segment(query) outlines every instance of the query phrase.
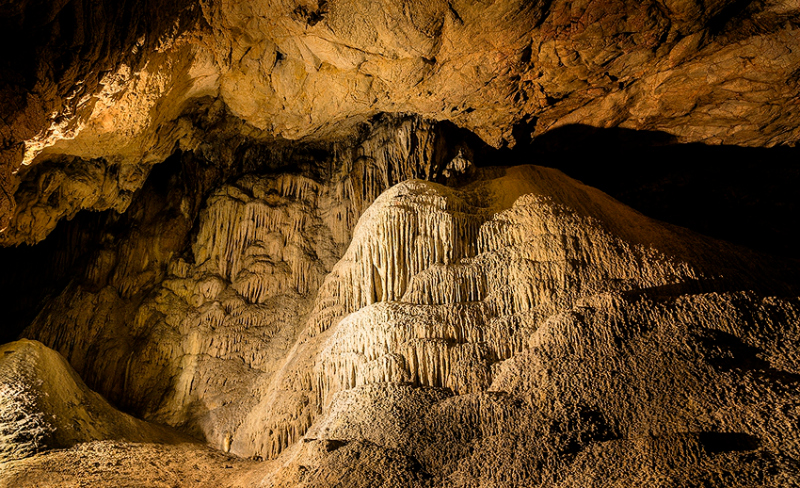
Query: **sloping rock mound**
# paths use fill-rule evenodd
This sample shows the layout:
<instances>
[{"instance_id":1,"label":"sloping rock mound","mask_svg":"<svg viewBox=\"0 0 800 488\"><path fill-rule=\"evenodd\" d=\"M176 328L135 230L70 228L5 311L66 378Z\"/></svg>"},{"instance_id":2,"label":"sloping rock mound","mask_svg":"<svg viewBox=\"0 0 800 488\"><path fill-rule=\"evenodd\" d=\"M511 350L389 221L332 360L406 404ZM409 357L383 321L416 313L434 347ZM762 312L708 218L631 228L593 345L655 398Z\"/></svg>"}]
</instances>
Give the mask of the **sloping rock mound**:
<instances>
[{"instance_id":1,"label":"sloping rock mound","mask_svg":"<svg viewBox=\"0 0 800 488\"><path fill-rule=\"evenodd\" d=\"M409 179L381 193L351 231L340 212L336 192L299 177L246 177L214 194L195 237L194 263L173 257L170 274L153 301L144 302L143 312L161 311L156 324L143 321L139 342L148 346L128 352L134 373L125 372L123 390L155 408L150 415L190 429L198 425L211 444L241 456L275 460L258 465L240 482L244 486L449 486L628 486L632 484L782 485L800 475L800 394L800 302L797 291L797 263L772 259L653 220L552 169L526 166L475 170L475 181L455 188ZM26 332L70 345L69 331L40 323ZM347 250L336 247L351 236Z\"/></svg>"},{"instance_id":2,"label":"sloping rock mound","mask_svg":"<svg viewBox=\"0 0 800 488\"><path fill-rule=\"evenodd\" d=\"M325 486L324 481L347 475L353 486L620 486L642 485L781 486L800 475L800 438L797 384L800 379L800 302L791 286L772 288L791 295L786 299L754 291L774 269L766 259L647 219L593 190L548 170L515 167L499 179L454 191L421 182L405 182L382 195L360 221L350 248L320 290L315 318L262 405L253 412L234 440L234 450L273 456L284 448L285 467L265 479L280 486ZM474 232L449 232L465 214L480 215ZM756 275L747 261L758 263L765 275ZM383 471L389 478L373 478L368 473ZM397 242L385 236L403 235Z\"/></svg>"},{"instance_id":3,"label":"sloping rock mound","mask_svg":"<svg viewBox=\"0 0 800 488\"><path fill-rule=\"evenodd\" d=\"M280 373L262 391L264 399L245 420L232 441L234 453L272 457L296 441L327 407L336 393L365 385L381 384L412 385L444 389L457 395L480 393L490 388L506 361L529 349L528 338L564 310L569 310L594 297L640 294L671 295L768 283L769 262L740 249L653 221L627 208L602 193L582 185L556 171L532 166L504 169L498 177L454 190L422 181L407 181L383 193L361 218L349 248L322 285L305 330Z\"/></svg>"},{"instance_id":4,"label":"sloping rock mound","mask_svg":"<svg viewBox=\"0 0 800 488\"><path fill-rule=\"evenodd\" d=\"M88 388L61 355L36 341L20 340L0 347L0 463L27 457L46 449L69 447L75 444L97 440L123 440L133 442L152 442L165 443L190 442L188 439L166 428L144 422L116 410L102 397Z\"/></svg>"}]
</instances>

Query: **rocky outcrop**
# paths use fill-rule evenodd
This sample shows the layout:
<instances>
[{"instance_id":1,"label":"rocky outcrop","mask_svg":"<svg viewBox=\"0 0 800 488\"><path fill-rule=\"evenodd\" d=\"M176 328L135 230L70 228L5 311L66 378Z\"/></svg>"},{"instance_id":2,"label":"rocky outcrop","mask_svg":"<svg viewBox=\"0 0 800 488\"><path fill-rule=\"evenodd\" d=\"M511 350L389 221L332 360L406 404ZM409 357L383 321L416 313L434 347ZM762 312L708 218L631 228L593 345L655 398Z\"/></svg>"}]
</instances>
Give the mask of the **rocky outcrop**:
<instances>
[{"instance_id":1,"label":"rocky outcrop","mask_svg":"<svg viewBox=\"0 0 800 488\"><path fill-rule=\"evenodd\" d=\"M18 460L49 449L70 447L76 444L97 440L117 440L133 442L171 443L192 442L188 438L161 426L146 423L116 410L99 395L89 390L63 357L36 341L23 340L0 346L0 465L11 461Z\"/></svg>"},{"instance_id":2,"label":"rocky outcrop","mask_svg":"<svg viewBox=\"0 0 800 488\"><path fill-rule=\"evenodd\" d=\"M205 437L213 446L242 456L281 459L254 471L251 478L281 486L325 486L325 481L347 476L354 484L367 483L373 470L386 470L385 486L428 485L569 486L602 476L621 486L665 476L680 484L690 479L714 477L774 485L793 473L796 414L762 406L790 405L795 401L797 300L796 284L775 278L795 266L649 219L550 168L475 169L475 181L452 188L412 179L382 192L350 231L346 215L357 215L352 198L334 199L351 180L330 185L297 175L247 176L212 193L193 238L192 257L173 257L163 283L135 311L125 360L116 359L123 336L90 312L87 323L106 332L67 340L82 329L61 325L55 312L67 301L58 302L25 333L61 347L78 342L86 346L66 350L78 362L102 351L86 371L104 371L119 396L147 416ZM64 295L77 313L91 309L75 299L87 297L104 307L115 306L106 297L68 289Z\"/></svg>"},{"instance_id":3,"label":"rocky outcrop","mask_svg":"<svg viewBox=\"0 0 800 488\"><path fill-rule=\"evenodd\" d=\"M362 290L363 301L342 312L316 315L329 320L327 331L311 330L293 353L282 381L271 384L271 394L243 425L246 430L234 439L233 450L255 449L268 455L284 448L283 466L263 480L278 486L321 486L340 477L371 487L369 472L387 473L377 486L585 486L601 480L610 487L664 481L677 486L704 479L710 484L761 484L778 487L796 476L796 402L798 301L795 292L788 299L747 291L763 280L745 271L743 251L658 224L552 172L517 167L488 185L506 192L460 190L481 210L498 212L481 225L474 251L445 264L448 246L424 270L408 277L408 287L393 297L378 293L403 274L389 271L392 263L414 263L414 254L442 234L426 232L426 204L438 209L439 228L468 208L452 191L419 182L404 183L382 196L362 219L350 249L321 290L317 308L347 307L352 290ZM384 217L401 229L419 215L414 247L382 246ZM370 241L383 252L364 253Z\"/></svg>"},{"instance_id":4,"label":"rocky outcrop","mask_svg":"<svg viewBox=\"0 0 800 488\"><path fill-rule=\"evenodd\" d=\"M86 160L106 158L113 167L120 159L110 157L112 146L129 155L127 165L115 169L130 176L145 169L140 160L154 149L158 152L173 151L152 138L138 147L128 144L133 134L159 117L150 111L175 79L167 72L172 68L182 69L188 67L174 42L179 34L197 27L200 11L192 2L175 2L159 4L149 1L116 2L103 0L79 2L59 1L45 3L14 0L0 6L0 40L9 47L0 61L0 164L0 228L7 228L16 204L15 193L20 182L19 177L40 150L64 140L72 140L82 133L95 135L78 144L84 147L80 154ZM91 184L91 192L84 188L73 188L78 207L99 209L125 206L124 199L116 204L99 201L86 193L104 194L102 182L73 177L76 184ZM80 161L91 166L101 164L95 161ZM189 83L190 97L197 93ZM59 154L73 155L73 151L59 151ZM59 158L61 165L73 159ZM142 75L145 67L153 76ZM88 168L77 173L84 174L92 170ZM107 117L96 118L103 112Z\"/></svg>"},{"instance_id":5,"label":"rocky outcrop","mask_svg":"<svg viewBox=\"0 0 800 488\"><path fill-rule=\"evenodd\" d=\"M649 220L599 193L582 186L551 170L521 167L507 170L504 176L462 188L457 192L419 181L401 184L382 195L362 217L348 250L323 284L307 326L280 375L264 390L264 400L248 415L231 446L235 453L271 457L300 439L338 393L373 385L410 385L442 389L461 398L492 389L498 373L531 345L529 337L564 310L581 309L590 297L625 297L634 294L672 295L733 287L750 287L768 282L747 269L747 253ZM529 371L516 371L516 377L529 377Z\"/></svg>"},{"instance_id":6,"label":"rocky outcrop","mask_svg":"<svg viewBox=\"0 0 800 488\"><path fill-rule=\"evenodd\" d=\"M9 63L2 90L11 99L3 130L2 228L10 226L1 239L5 244L39 241L46 233L23 217L37 201L36 221L56 220L82 209L125 209L127 193L139 187L150 168L175 150L195 150L215 129L263 138L331 140L354 131L358 124L379 113L413 113L469 128L495 147L512 144L568 124L666 131L684 141L759 146L794 144L799 138L794 107L798 97L798 8L789 2L687 1L498 1L487 4L469 1L412 2L397 0L368 3L340 0L313 2L176 3L168 8L121 8L120 15L136 26L126 38L89 12L118 9L96 0L79 9L56 4L45 14L19 0L3 8L12 14L9 35L26 29L25 19L42 26L27 33L45 54L38 69L27 65L22 56ZM104 40L103 48L72 60L69 69L49 70L63 48L57 43L69 32L75 32L69 42L85 51L96 37ZM239 127L200 127L194 122L210 103L220 103L244 124ZM21 182L34 178L26 165L58 160L35 199L17 193ZM58 187L60 204L45 203ZM23 103L22 94L33 86L32 95ZM96 175L97 164L109 168Z\"/></svg>"},{"instance_id":7,"label":"rocky outcrop","mask_svg":"<svg viewBox=\"0 0 800 488\"><path fill-rule=\"evenodd\" d=\"M789 2L688 1L326 1L176 2L162 10L156 0L41 2L12 1L0 6L0 36L22 36L32 44L0 62L0 115L0 245L11 247L0 252L5 337L25 336L0 352L0 485L63 486L91 475L91 483L220 486L474 486L789 485L800 476L798 418L800 291L798 262L761 254L648 218L597 190L537 163L575 165L577 155L625 188L624 174L652 161L641 155L620 172L581 137L642 137L654 145L688 142L767 147L797 144L798 8ZM202 440L221 453L175 443L183 439L157 423ZM721 162L703 175L730 170Z\"/></svg>"}]
</instances>

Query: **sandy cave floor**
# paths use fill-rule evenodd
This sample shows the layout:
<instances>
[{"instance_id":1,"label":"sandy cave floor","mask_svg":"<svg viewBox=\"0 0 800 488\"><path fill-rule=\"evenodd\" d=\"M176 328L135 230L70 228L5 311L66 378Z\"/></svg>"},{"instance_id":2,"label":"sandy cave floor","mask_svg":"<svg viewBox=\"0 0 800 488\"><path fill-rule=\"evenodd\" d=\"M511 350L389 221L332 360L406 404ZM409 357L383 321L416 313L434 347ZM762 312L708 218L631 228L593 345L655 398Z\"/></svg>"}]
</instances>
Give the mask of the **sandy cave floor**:
<instances>
[{"instance_id":1,"label":"sandy cave floor","mask_svg":"<svg viewBox=\"0 0 800 488\"><path fill-rule=\"evenodd\" d=\"M246 479L257 469L262 471L267 463L238 458L197 444L162 445L158 444L136 444L113 441L97 441L78 445L72 448L49 451L21 460L8 463L0 468L0 487L7 488L77 487L95 488L104 487L127 488L141 487L158 488L207 488L237 485L237 481Z\"/></svg>"}]
</instances>

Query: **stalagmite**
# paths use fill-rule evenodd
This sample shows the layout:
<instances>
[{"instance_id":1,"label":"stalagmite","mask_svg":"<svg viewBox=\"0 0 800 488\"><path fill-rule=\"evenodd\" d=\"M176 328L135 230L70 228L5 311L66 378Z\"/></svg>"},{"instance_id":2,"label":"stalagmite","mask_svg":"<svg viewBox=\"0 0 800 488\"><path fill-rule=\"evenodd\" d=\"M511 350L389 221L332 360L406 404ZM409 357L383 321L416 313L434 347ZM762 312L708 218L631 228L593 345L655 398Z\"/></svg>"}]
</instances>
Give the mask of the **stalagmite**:
<instances>
[{"instance_id":1,"label":"stalagmite","mask_svg":"<svg viewBox=\"0 0 800 488\"><path fill-rule=\"evenodd\" d=\"M793 369L780 342L765 343L741 324L744 313L763 326L782 330L798 318L796 302L729 293L725 289L749 288L760 275L740 272L744 262L761 259L742 250L653 221L551 169L524 166L488 171L488 176L455 189L413 178L384 191L349 230L347 223L374 188L354 199L347 171L337 183L319 184L302 177L243 177L215 192L200 217L193 256L171 259L164 282L133 313L130 334L148 339L125 355L93 359L79 343L70 343L54 316L40 316L28 332L60 346L73 361L85 368L112 367L133 404L150 418L201 434L212 445L239 456L268 459L285 456L285 466L319 459L311 447L331 442L374 442L378 450L395 449L415 458L440 480L456 475L506 486L524 485L556 474L555 461L575 444L604 442L614 436L671 435L692 429L692 416L672 401L671 411L620 406L621 398L587 390L583 382L601 382L606 393L630 387L649 392L648 385L630 376L648 376L623 350L650 357L649 346L662 343L665 352L656 381L663 392L676 382L692 395L703 395L709 372L673 370L668 358L682 355L669 347L696 348L722 333L762 344L774 363ZM107 298L131 295L136 289L129 284L119 292L107 289L96 295L77 287L66 296L113 316ZM71 335L93 345L103 338L91 321L76 309ZM402 431L360 418L361 409L380 422L402 422ZM695 294L709 283L727 287L718 293ZM759 419L759 435L779 435ZM503 454L495 460L480 460L492 448ZM343 233L353 237L346 249L339 245ZM522 457L516 462L512 446L519 446ZM282 467L274 475L293 479ZM584 371L587 360L601 368Z\"/></svg>"},{"instance_id":2,"label":"stalagmite","mask_svg":"<svg viewBox=\"0 0 800 488\"><path fill-rule=\"evenodd\" d=\"M411 385L446 389L458 395L487 391L506 361L527 350L527 337L562 310L569 309L597 294L647 290L669 285L690 286L703 276L714 256L701 257L702 239L696 249L681 235L620 206L606 196L584 188L552 170L522 166L508 170L500 178L455 191L433 184L414 180L398 185L380 196L357 223L351 245L321 287L304 332L282 371L272 381L271 392L248 416L234 442L234 451L270 457L299 440L308 425L331 408L331 401L339 392L371 385ZM461 195L489 195L487 200L471 200L479 206L469 206ZM491 193L494 188L513 188L518 197ZM680 251L669 258L658 249L666 244ZM584 355L592 348L570 350L572 355ZM311 364L317 379L309 378Z\"/></svg>"},{"instance_id":3,"label":"stalagmite","mask_svg":"<svg viewBox=\"0 0 800 488\"><path fill-rule=\"evenodd\" d=\"M76 444L94 440L117 439L132 442L155 442L170 443L189 442L188 438L168 429L141 421L116 410L98 394L88 389L63 358L56 352L35 341L21 340L0 347L0 468L8 461L22 459L48 449L70 447Z\"/></svg>"}]
</instances>

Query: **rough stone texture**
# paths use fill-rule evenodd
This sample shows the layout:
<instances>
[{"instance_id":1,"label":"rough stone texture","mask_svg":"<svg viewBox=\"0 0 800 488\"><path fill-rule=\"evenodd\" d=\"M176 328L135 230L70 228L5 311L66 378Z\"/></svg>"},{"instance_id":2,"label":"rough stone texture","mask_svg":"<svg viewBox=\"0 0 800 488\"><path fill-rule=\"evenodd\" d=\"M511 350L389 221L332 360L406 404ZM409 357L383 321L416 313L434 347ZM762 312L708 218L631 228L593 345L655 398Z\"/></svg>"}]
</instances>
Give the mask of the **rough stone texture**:
<instances>
[{"instance_id":1,"label":"rough stone texture","mask_svg":"<svg viewBox=\"0 0 800 488\"><path fill-rule=\"evenodd\" d=\"M217 488L233 485L236 479L243 478L258 465L254 462L235 458L220 452L194 444L171 445L112 441L97 441L81 444L67 450L60 450L0 465L0 488L38 488L44 486L55 488L96 487L128 487L173 488L177 486L190 486L196 488Z\"/></svg>"},{"instance_id":2,"label":"rough stone texture","mask_svg":"<svg viewBox=\"0 0 800 488\"><path fill-rule=\"evenodd\" d=\"M87 126L100 125L105 136L81 143L85 148L96 145L102 157L109 157L112 152L102 152L103 145L134 153L129 163L136 165L140 156L148 152L147 148L124 148L119 145L129 139L134 131L146 124L155 98L164 93L167 67L181 62L181 57L174 48L172 60L166 60L165 51L174 47L174 37L196 25L200 8L181 1L164 3L148 0L119 2L102 0L49 2L14 0L0 5L0 40L7 47L0 61L0 149L0 228L5 228L14 212L14 194L19 183L18 174L39 150L60 140L74 138ZM142 71L146 65L150 67L149 73L165 72L148 78ZM128 85L137 85L136 93L127 93ZM150 92L149 102L142 95ZM108 116L97 118L102 113Z\"/></svg>"},{"instance_id":3,"label":"rough stone texture","mask_svg":"<svg viewBox=\"0 0 800 488\"><path fill-rule=\"evenodd\" d=\"M220 448L257 399L250 392L278 368L304 326L319 286L344 252L358 217L380 193L394 183L413 177L444 178L449 162L470 150L459 141L446 146L447 139L436 125L413 118L389 119L376 123L374 130L353 147L339 148L330 162L310 161L305 165L286 155L274 155L277 165L283 157L294 163L293 173L278 173L272 176L246 176L210 194L205 203L199 200L191 183L164 194L157 185L149 186L130 210L131 217L116 238L103 237L103 242L84 264L80 279L70 281L62 292L47 303L23 335L37 338L64 354L94 388L123 406L156 421L182 426ZM189 231L196 217L198 224L190 250L183 254ZM201 168L190 181L207 179ZM205 171L218 179L219 172ZM166 183L178 187L171 177Z\"/></svg>"},{"instance_id":4,"label":"rough stone texture","mask_svg":"<svg viewBox=\"0 0 800 488\"><path fill-rule=\"evenodd\" d=\"M137 8L144 0L117 9L95 0L82 9L53 5L48 13L18 0L4 6L11 35L28 27L22 19L36 19L42 39L28 34L45 54L37 67L12 56L1 89L11 101L3 125L2 229L4 243L37 242L53 228L50 223L81 209L125 209L127 193L139 187L150 166L166 158L175 148L196 149L208 132L196 130L189 118L209 96L221 103L246 124L239 130L262 137L321 139L340 135L377 113L413 113L469 128L493 146L515 143L514 129L521 123L536 135L570 124L667 131L682 140L755 146L794 144L798 139L797 107L800 42L796 31L800 7L789 1L602 0L586 1L430 1L384 0L380 2L332 1L173 2L168 10ZM81 170L64 173L47 176L36 198L16 194L21 180L29 178L26 165L65 157ZM62 70L47 69L56 63L67 33L74 32L68 42L82 53ZM106 9L120 11L122 31L109 30L98 16ZM92 173L98 157L112 174ZM60 27L70 15L76 18L69 29ZM54 203L40 195L60 194ZM99 38L103 48L88 49Z\"/></svg>"},{"instance_id":5,"label":"rough stone texture","mask_svg":"<svg viewBox=\"0 0 800 488\"><path fill-rule=\"evenodd\" d=\"M132 442L153 442L164 443L191 442L191 440L160 426L148 424L116 410L99 395L89 390L63 357L35 341L22 340L0 346L0 465L15 460L24 458L48 449L70 447L76 444L96 440L124 440Z\"/></svg>"},{"instance_id":6,"label":"rough stone texture","mask_svg":"<svg viewBox=\"0 0 800 488\"><path fill-rule=\"evenodd\" d=\"M76 343L84 348L65 349L76 361L96 357L86 371L109 385L125 385L119 394L137 399L144 414L204 436L214 447L243 456L278 460L255 467L241 480L226 479L231 486L461 486L583 486L602 478L612 486L704 480L713 486L761 484L778 487L797 476L797 452L798 311L797 286L780 278L796 275L796 263L776 260L649 219L550 168L482 168L455 189L414 179L385 190L365 211L352 231L334 199L321 204L334 190L298 176L245 177L211 195L193 240L193 259L172 258L167 278L136 311L133 348L68 326L54 311L87 317L87 329L119 336L118 325L103 322L101 309L118 306L117 300L70 289L25 332L61 348ZM91 297L93 308L79 302L79 297Z\"/></svg>"},{"instance_id":7,"label":"rough stone texture","mask_svg":"<svg viewBox=\"0 0 800 488\"><path fill-rule=\"evenodd\" d=\"M651 219L554 169L528 165L536 145L582 144L577 138L552 135L609 130L649 134L659 141L759 146L794 145L798 138L798 7L794 2L685 1L329 1L173 2L167 10L150 0L47 2L13 0L0 5L2 36L30 41L0 64L0 113L0 245L44 244L3 250L1 295L21 298L9 308L8 333L42 341L6 344L0 362L2 422L2 482L9 486L119 485L210 486L559 487L605 485L788 486L800 477L798 420L800 262L760 254ZM173 427L226 454L179 444L155 427L114 410L98 393L126 412ZM104 439L138 441L89 443L33 455L38 449Z\"/></svg>"},{"instance_id":8,"label":"rough stone texture","mask_svg":"<svg viewBox=\"0 0 800 488\"><path fill-rule=\"evenodd\" d=\"M547 324L559 322L563 310L605 309L605 302L643 294L659 297L767 283L751 264L742 252L656 223L555 172L525 167L510 169L505 176L455 192L420 182L402 183L380 197L362 217L350 247L321 288L313 314L281 377L274 379L261 402L234 437L232 451L270 458L299 439L321 412L326 412L335 393L373 384L408 384L444 389L460 398L496 389L496 376L523 357ZM580 364L591 364L589 377L598 382L593 356L600 353L590 328L583 333L575 332L553 333L554 347L566 347ZM564 402L565 392L548 393L542 382L531 379L524 389L527 395L539 395L531 408L541 413L548 402ZM544 366L516 371L511 378L532 378L538 369L557 367L548 361ZM626 339L613 339L619 332L603 330L596 333L614 345L622 345ZM786 325L792 327L796 304L780 302L788 315ZM654 391L673 391L668 387L651 383L653 373L640 372ZM433 423L447 430L462 421L445 419ZM420 433L406 429L407 442L422 442ZM581 396L573 403L597 409L596 403ZM621 402L619 384L604 389ZM626 403L611 409L620 414L634 408ZM669 322L661 317L641 321L664 325ZM587 385L575 389L579 397L592 388ZM645 369L662 367L642 358ZM572 345L572 340L591 342L586 346ZM635 329L637 321L617 327ZM562 367L566 366L557 358L547 357ZM673 381L684 381L680 370ZM397 438L378 443L402 443ZM338 433L332 440L349 438ZM718 318L713 312L705 321Z\"/></svg>"}]
</instances>

